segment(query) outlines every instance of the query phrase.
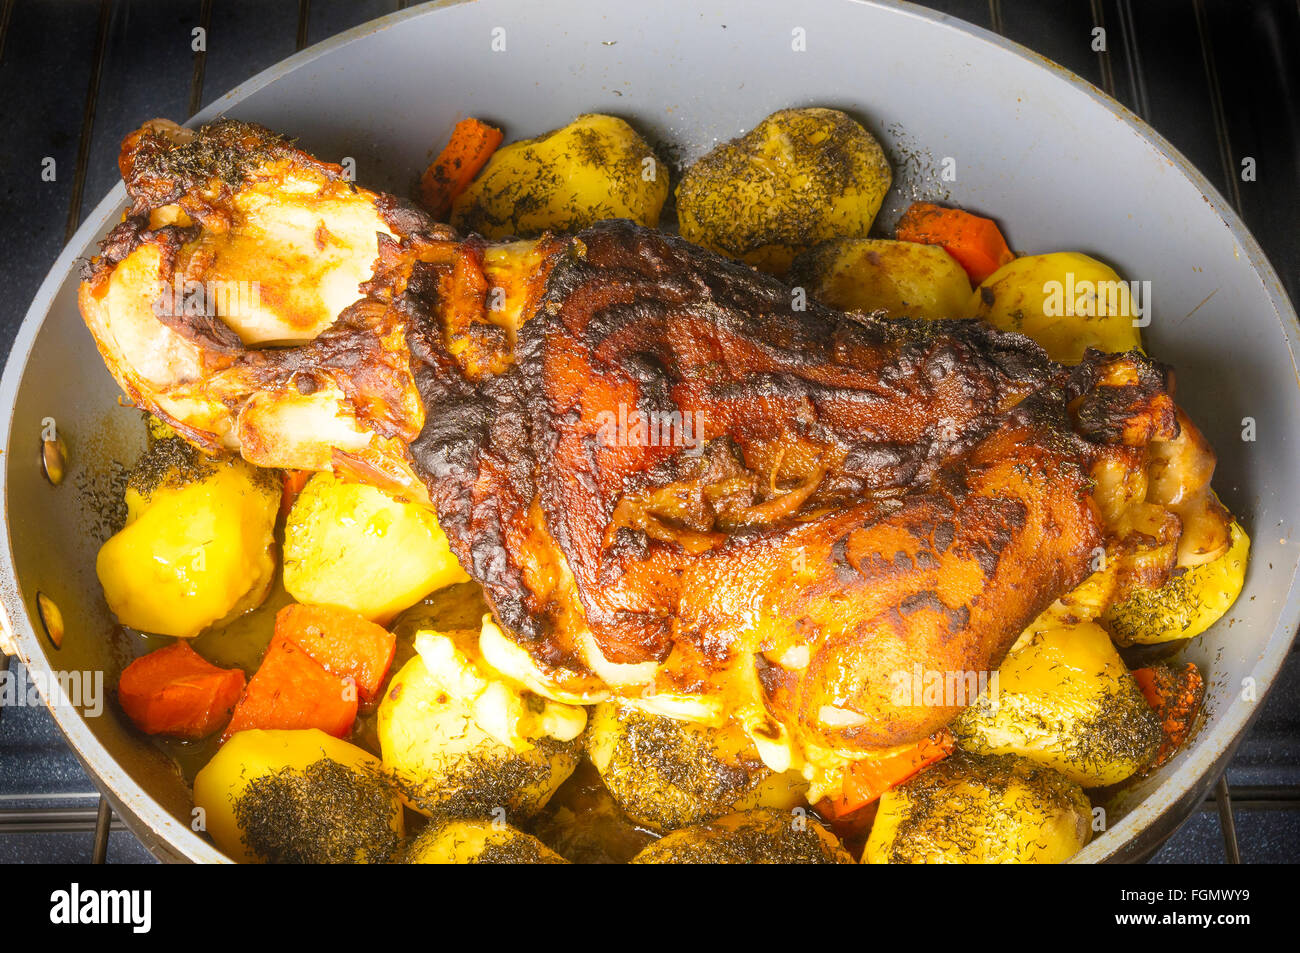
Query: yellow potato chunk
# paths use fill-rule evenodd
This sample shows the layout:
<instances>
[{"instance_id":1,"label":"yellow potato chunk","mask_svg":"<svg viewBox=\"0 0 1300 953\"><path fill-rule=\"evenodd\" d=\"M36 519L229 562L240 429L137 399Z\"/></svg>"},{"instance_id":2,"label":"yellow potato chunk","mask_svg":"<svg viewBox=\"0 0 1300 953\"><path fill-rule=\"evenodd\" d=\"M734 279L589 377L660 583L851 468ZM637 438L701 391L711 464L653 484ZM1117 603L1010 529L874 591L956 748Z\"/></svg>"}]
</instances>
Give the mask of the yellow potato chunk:
<instances>
[{"instance_id":1,"label":"yellow potato chunk","mask_svg":"<svg viewBox=\"0 0 1300 953\"><path fill-rule=\"evenodd\" d=\"M271 472L260 471L237 458L208 458L176 437L155 442L131 474L125 494L127 517L124 528L104 543L97 556L96 569L108 605L122 624L149 633L190 639L211 626L257 606L266 596L274 577L273 533L279 499L278 481Z\"/></svg>"},{"instance_id":2,"label":"yellow potato chunk","mask_svg":"<svg viewBox=\"0 0 1300 953\"><path fill-rule=\"evenodd\" d=\"M416 653L391 680L378 711L377 729L385 768L409 807L424 814L509 820L529 816L541 809L578 764L586 715L582 708L549 701L506 682L483 663L475 648L477 633L469 630L449 633L422 631L415 636Z\"/></svg>"},{"instance_id":3,"label":"yellow potato chunk","mask_svg":"<svg viewBox=\"0 0 1300 953\"><path fill-rule=\"evenodd\" d=\"M632 859L633 864L853 864L853 858L826 828L802 811L792 812L768 809L757 809L731 814L706 823L676 831L649 845Z\"/></svg>"},{"instance_id":4,"label":"yellow potato chunk","mask_svg":"<svg viewBox=\"0 0 1300 953\"><path fill-rule=\"evenodd\" d=\"M546 231L573 232L604 219L626 218L648 227L656 227L668 190L668 167L662 164L642 137L622 119L603 114L583 114L565 126L533 139L512 143L497 150L474 181L453 203L451 222L459 231L475 232L491 239L535 237Z\"/></svg>"},{"instance_id":5,"label":"yellow potato chunk","mask_svg":"<svg viewBox=\"0 0 1300 953\"><path fill-rule=\"evenodd\" d=\"M1139 312L1151 304L1144 294L1132 295L1129 283L1121 281L1117 273L1105 264L1080 253L1064 252L1020 257L996 270L974 291L970 312L1001 329L1023 333L1042 346L1053 360L1069 364L1078 363L1089 346L1108 352L1122 352L1141 347L1140 332L1134 321L1143 319Z\"/></svg>"},{"instance_id":6,"label":"yellow potato chunk","mask_svg":"<svg viewBox=\"0 0 1300 953\"><path fill-rule=\"evenodd\" d=\"M1013 756L981 757L958 752L883 795L863 855L863 863L1059 863L1067 860L1086 844L1091 834L1091 806L1082 789L1059 773Z\"/></svg>"},{"instance_id":7,"label":"yellow potato chunk","mask_svg":"<svg viewBox=\"0 0 1300 953\"><path fill-rule=\"evenodd\" d=\"M1237 599L1243 587L1249 557L1250 539L1239 523L1233 519L1230 526L1230 545L1226 552L1209 562L1174 574L1166 584L1156 589L1137 590L1105 612L1101 619L1120 644L1151 644L1193 637L1201 634L1222 617Z\"/></svg>"},{"instance_id":8,"label":"yellow potato chunk","mask_svg":"<svg viewBox=\"0 0 1300 953\"><path fill-rule=\"evenodd\" d=\"M786 274L796 253L833 238L866 237L893 178L881 144L846 113L826 108L783 109L767 117L748 134L717 147L688 168L676 190L678 225L683 238L777 275Z\"/></svg>"},{"instance_id":9,"label":"yellow potato chunk","mask_svg":"<svg viewBox=\"0 0 1300 953\"><path fill-rule=\"evenodd\" d=\"M1035 632L1012 649L997 672L997 682L960 715L952 726L962 748L981 754L1014 754L1036 764L1054 769L1070 780L1087 788L1113 784L1127 779L1149 762L1158 749L1162 736L1159 721L1104 630L1094 623L1084 622Z\"/></svg>"},{"instance_id":10,"label":"yellow potato chunk","mask_svg":"<svg viewBox=\"0 0 1300 953\"><path fill-rule=\"evenodd\" d=\"M802 803L806 784L797 773L775 774L763 764L752 740L740 725L733 722L717 728L680 721L613 702L603 702L592 709L586 743L588 753L607 789L630 819L653 830L665 832L749 807L771 807L789 810Z\"/></svg>"},{"instance_id":11,"label":"yellow potato chunk","mask_svg":"<svg viewBox=\"0 0 1300 953\"><path fill-rule=\"evenodd\" d=\"M405 832L401 803L383 775L379 759L359 748L316 729L298 730L251 730L235 733L194 779L194 801L200 821L217 846L233 859L246 862L299 863L382 863L392 859Z\"/></svg>"},{"instance_id":12,"label":"yellow potato chunk","mask_svg":"<svg viewBox=\"0 0 1300 953\"><path fill-rule=\"evenodd\" d=\"M868 312L882 311L891 317L923 318L932 320L970 317L971 284L963 268L942 248L910 242L875 239L843 239L825 243L799 256L792 267L790 282L793 286L804 287L814 299L838 310Z\"/></svg>"},{"instance_id":13,"label":"yellow potato chunk","mask_svg":"<svg viewBox=\"0 0 1300 953\"><path fill-rule=\"evenodd\" d=\"M535 837L509 826L490 821L458 820L432 822L411 841L403 855L403 862L413 864L563 864L568 862Z\"/></svg>"},{"instance_id":14,"label":"yellow potato chunk","mask_svg":"<svg viewBox=\"0 0 1300 953\"><path fill-rule=\"evenodd\" d=\"M298 602L347 609L383 625L434 590L469 579L454 556L431 508L403 502L375 487L345 481L327 473L318 473L309 480L291 508L285 527L284 586Z\"/></svg>"}]
</instances>

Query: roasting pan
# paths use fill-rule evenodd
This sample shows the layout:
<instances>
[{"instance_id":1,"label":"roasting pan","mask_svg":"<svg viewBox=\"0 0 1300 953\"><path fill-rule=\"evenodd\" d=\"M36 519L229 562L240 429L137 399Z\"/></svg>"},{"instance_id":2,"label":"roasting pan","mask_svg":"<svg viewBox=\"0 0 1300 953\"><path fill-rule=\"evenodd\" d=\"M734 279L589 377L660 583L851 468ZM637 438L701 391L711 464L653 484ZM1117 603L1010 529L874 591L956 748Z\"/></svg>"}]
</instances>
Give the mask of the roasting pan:
<instances>
[{"instance_id":1,"label":"roasting pan","mask_svg":"<svg viewBox=\"0 0 1300 953\"><path fill-rule=\"evenodd\" d=\"M1238 216L1187 160L1128 110L1049 61L990 32L905 3L765 0L592 4L569 0L534 4L483 0L425 6L385 17L291 57L211 104L194 122L228 114L298 136L305 149L333 162L352 157L361 183L403 194L456 120L469 113L501 124L511 138L537 134L590 110L630 119L668 158L686 162L780 107L827 104L853 113L885 143L895 166L895 190L880 219L888 227L902 205L919 197L944 200L997 217L1020 252L1078 250L1110 262L1126 278L1152 282L1153 318L1144 333L1152 353L1178 368L1178 397L1220 453L1215 487L1254 538L1253 556L1243 595L1226 617L1182 652L1207 674L1208 717L1190 748L1109 806L1105 830L1075 859L1094 862L1141 859L1178 827L1214 784L1264 699L1296 632L1300 601L1294 585L1300 548L1300 389L1294 357L1300 328L1276 274ZM104 603L94 572L94 553L109 531L105 506L121 489L118 474L144 447L138 417L124 409L76 309L77 259L89 255L126 206L120 183L90 215L54 264L25 317L0 383L0 477L6 529L0 551L0 605L7 643L39 680L57 672L102 670L110 687L131 655ZM68 742L128 826L162 860L217 862L226 858L191 827L190 794L175 767L108 702L98 718L63 704L51 709ZM53 418L70 451L67 478L56 488L43 478L39 452L45 418ZM67 631L61 649L54 648L36 613L38 591L60 606Z\"/></svg>"}]
</instances>

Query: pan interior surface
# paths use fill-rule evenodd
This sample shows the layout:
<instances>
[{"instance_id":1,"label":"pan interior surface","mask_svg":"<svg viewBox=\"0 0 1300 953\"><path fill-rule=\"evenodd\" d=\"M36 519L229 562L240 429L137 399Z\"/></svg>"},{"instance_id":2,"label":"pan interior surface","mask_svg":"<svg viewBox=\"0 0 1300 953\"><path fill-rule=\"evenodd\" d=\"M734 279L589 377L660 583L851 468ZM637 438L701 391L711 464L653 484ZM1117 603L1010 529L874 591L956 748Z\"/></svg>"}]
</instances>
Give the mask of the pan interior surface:
<instances>
[{"instance_id":1,"label":"pan interior surface","mask_svg":"<svg viewBox=\"0 0 1300 953\"><path fill-rule=\"evenodd\" d=\"M1080 251L1109 262L1124 278L1151 282L1153 318L1143 334L1151 353L1178 370L1178 398L1220 454L1214 487L1254 538L1246 590L1228 615L1184 651L1207 675L1208 717L1193 746L1125 794L1079 860L1127 858L1173 828L1159 817L1192 809L1262 701L1296 629L1300 448L1293 429L1300 412L1295 362L1296 320L1272 270L1242 224L1190 165L1125 110L1051 64L982 30L908 6L831 0L795 7L777 0L723 0L695 10L686 2L608 5L595 17L587 4L561 0L538 6L482 0L398 13L301 53L214 102L196 121L227 114L297 136L302 147L326 160L354 159L358 181L403 195L457 120L471 114L500 125L511 139L537 135L583 112L609 112L631 121L665 156L682 163L751 128L775 109L816 104L843 109L862 121L891 151L896 186L880 221L889 226L900 207L918 198L945 201L998 218L1018 252ZM89 218L51 271L23 325L4 375L4 489L8 530L1 596L18 635L20 654L34 672L101 670L110 688L134 650L117 632L94 575L95 551L110 531L123 470L144 447L138 416L118 406L118 393L77 313L75 259L90 254L126 204L119 185ZM171 762L129 726L110 700L99 718L62 706L54 714L71 744L152 849L169 859L218 860L221 854L191 828L190 793ZM44 420L53 417L72 454L67 480L53 488L42 477L37 449ZM35 604L39 590L60 605L68 633L57 651L41 630ZM944 159L954 160L955 180L937 176Z\"/></svg>"}]
</instances>

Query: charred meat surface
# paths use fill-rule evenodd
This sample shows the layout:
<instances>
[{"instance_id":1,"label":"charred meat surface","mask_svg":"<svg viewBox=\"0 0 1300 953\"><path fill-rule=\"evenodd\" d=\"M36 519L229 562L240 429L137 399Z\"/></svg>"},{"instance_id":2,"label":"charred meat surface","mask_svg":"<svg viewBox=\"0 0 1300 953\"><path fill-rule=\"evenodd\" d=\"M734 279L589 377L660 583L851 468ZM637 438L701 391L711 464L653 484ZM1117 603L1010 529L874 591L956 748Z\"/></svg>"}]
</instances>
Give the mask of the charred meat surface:
<instances>
[{"instance_id":1,"label":"charred meat surface","mask_svg":"<svg viewBox=\"0 0 1300 953\"><path fill-rule=\"evenodd\" d=\"M1138 355L1093 355L1077 369L1055 366L1030 340L969 321L909 323L793 306L789 288L677 239L620 221L581 231L554 266L535 315L521 330L514 365L466 400L458 424L429 425L414 446L417 464L432 484L444 527L470 573L484 583L499 617L557 677L643 680L649 665L656 693L723 696L730 711L756 700L802 742L835 750L870 750L917 740L948 723L956 709L899 706L893 698L898 672L993 670L1025 625L1062 593L1081 582L1106 531L1089 499L1090 466L1111 447L1173 426L1163 369Z\"/></svg>"}]
</instances>

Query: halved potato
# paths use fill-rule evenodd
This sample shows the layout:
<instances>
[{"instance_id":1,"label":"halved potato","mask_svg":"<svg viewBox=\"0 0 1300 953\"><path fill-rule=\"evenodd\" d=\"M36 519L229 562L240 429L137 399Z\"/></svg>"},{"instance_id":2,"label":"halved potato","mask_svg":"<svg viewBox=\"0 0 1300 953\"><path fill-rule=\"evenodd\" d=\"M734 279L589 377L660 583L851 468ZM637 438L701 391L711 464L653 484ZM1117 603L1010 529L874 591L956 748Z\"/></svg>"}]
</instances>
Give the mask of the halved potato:
<instances>
[{"instance_id":1,"label":"halved potato","mask_svg":"<svg viewBox=\"0 0 1300 953\"><path fill-rule=\"evenodd\" d=\"M1138 305L1150 305L1133 299L1128 286L1113 269L1086 255L1070 252L1018 257L989 276L973 293L971 313L1001 329L1023 333L1042 346L1053 360L1069 364L1078 363L1089 346L1108 352L1122 352L1141 347L1140 333L1134 322Z\"/></svg>"},{"instance_id":2,"label":"halved potato","mask_svg":"<svg viewBox=\"0 0 1300 953\"><path fill-rule=\"evenodd\" d=\"M1159 721L1104 630L1096 624L1083 622L1033 633L1010 652L997 672L997 681L955 720L952 727L962 749L982 754L1014 754L1036 764L1055 769L1070 780L1087 788L1118 783L1133 775L1153 758L1162 738Z\"/></svg>"},{"instance_id":3,"label":"halved potato","mask_svg":"<svg viewBox=\"0 0 1300 953\"><path fill-rule=\"evenodd\" d=\"M883 795L862 858L864 863L1058 863L1069 859L1088 842L1091 832L1091 805L1081 788L1057 772L1013 756L981 757L959 751Z\"/></svg>"},{"instance_id":4,"label":"halved potato","mask_svg":"<svg viewBox=\"0 0 1300 953\"><path fill-rule=\"evenodd\" d=\"M534 237L545 231L572 232L604 219L626 218L652 228L656 225L669 188L669 168L660 162L644 139L622 119L603 114L583 114L565 126L533 139L512 143L497 150L471 185L454 201L450 222L463 232L475 232L492 239Z\"/></svg>"},{"instance_id":5,"label":"halved potato","mask_svg":"<svg viewBox=\"0 0 1300 953\"><path fill-rule=\"evenodd\" d=\"M97 556L96 571L110 609L124 625L154 634L191 638L211 626L260 605L274 580L273 532L278 508L279 491L274 473L256 469L237 457L210 458L176 437L154 441L131 474L125 494L127 518L125 527L104 543Z\"/></svg>"},{"instance_id":6,"label":"halved potato","mask_svg":"<svg viewBox=\"0 0 1300 953\"><path fill-rule=\"evenodd\" d=\"M586 717L583 708L554 703L510 686L485 667L475 651L477 633L470 630L449 633L421 632L416 637L417 653L392 679L379 707L377 725L384 765L407 805L426 815L510 819L529 816L542 808L578 763Z\"/></svg>"},{"instance_id":7,"label":"halved potato","mask_svg":"<svg viewBox=\"0 0 1300 953\"><path fill-rule=\"evenodd\" d=\"M1249 556L1250 538L1238 522L1233 520L1230 526L1230 544L1227 552L1208 563L1175 573L1165 585L1155 589L1139 589L1106 610L1100 619L1120 645L1150 644L1194 637L1201 634L1225 614L1242 591Z\"/></svg>"},{"instance_id":8,"label":"halved potato","mask_svg":"<svg viewBox=\"0 0 1300 953\"><path fill-rule=\"evenodd\" d=\"M834 238L866 237L893 178L881 144L850 116L832 108L784 109L768 116L746 135L718 146L686 170L676 191L680 235L691 241L779 276L786 274L796 253Z\"/></svg>"},{"instance_id":9,"label":"halved potato","mask_svg":"<svg viewBox=\"0 0 1300 953\"><path fill-rule=\"evenodd\" d=\"M908 242L877 239L839 239L817 246L795 259L789 279L790 285L806 287L813 299L838 310L867 312L884 311L888 316L931 319L970 317L971 287L965 270L941 247Z\"/></svg>"},{"instance_id":10,"label":"halved potato","mask_svg":"<svg viewBox=\"0 0 1300 953\"><path fill-rule=\"evenodd\" d=\"M489 821L456 819L444 822L433 821L410 842L401 857L402 862L412 864L563 864L568 862L535 837L510 826Z\"/></svg>"},{"instance_id":11,"label":"halved potato","mask_svg":"<svg viewBox=\"0 0 1300 953\"><path fill-rule=\"evenodd\" d=\"M647 847L632 859L633 864L853 864L853 858L830 832L817 821L806 814L767 809L758 809L731 814L706 823L673 832Z\"/></svg>"},{"instance_id":12,"label":"halved potato","mask_svg":"<svg viewBox=\"0 0 1300 953\"><path fill-rule=\"evenodd\" d=\"M396 850L404 833L401 802L382 774L380 760L360 748L315 729L298 730L251 730L235 733L194 779L194 802L204 827L219 848L238 861L283 863L320 863L387 862Z\"/></svg>"},{"instance_id":13,"label":"halved potato","mask_svg":"<svg viewBox=\"0 0 1300 953\"><path fill-rule=\"evenodd\" d=\"M592 708L586 740L587 750L607 789L630 819L659 832L676 829L713 817L752 807L768 807L789 810L801 803L806 784L798 773L775 774L764 765L752 741L742 727L734 722L718 728L692 724L612 702L604 702Z\"/></svg>"},{"instance_id":14,"label":"halved potato","mask_svg":"<svg viewBox=\"0 0 1300 953\"><path fill-rule=\"evenodd\" d=\"M284 550L284 586L301 603L347 609L383 625L436 589L469 579L450 549L431 508L403 502L377 488L352 482L324 472L313 475L298 496L286 520Z\"/></svg>"}]
</instances>

